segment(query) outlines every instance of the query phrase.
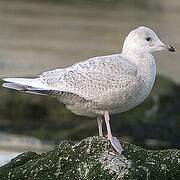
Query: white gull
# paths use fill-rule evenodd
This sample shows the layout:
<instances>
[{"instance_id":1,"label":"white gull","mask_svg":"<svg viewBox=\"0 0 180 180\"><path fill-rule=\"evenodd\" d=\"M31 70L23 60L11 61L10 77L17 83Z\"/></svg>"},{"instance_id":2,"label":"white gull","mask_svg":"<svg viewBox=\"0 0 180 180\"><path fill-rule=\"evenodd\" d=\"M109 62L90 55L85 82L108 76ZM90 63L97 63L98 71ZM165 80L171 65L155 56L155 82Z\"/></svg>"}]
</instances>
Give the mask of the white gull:
<instances>
[{"instance_id":1,"label":"white gull","mask_svg":"<svg viewBox=\"0 0 180 180\"><path fill-rule=\"evenodd\" d=\"M135 107L139 104L143 102L150 92L154 83L156 75L156 64L152 52L164 49L173 52L175 51L173 47L164 45L153 31L146 27L141 26L131 31L124 41L122 53L105 56L95 57L75 64L69 67L62 69L58 69L42 73L38 78L31 79L27 78L6 78L4 79L3 87L24 91L35 94L49 95L57 98L60 102L65 104L67 108L76 114L91 117L97 117L98 128L100 136L103 136L102 125L103 120L105 120L107 131L107 137L110 141L113 147L121 154L122 148L117 138L112 136L109 120L109 114L121 113L122 112L127 111Z\"/></svg>"}]
</instances>

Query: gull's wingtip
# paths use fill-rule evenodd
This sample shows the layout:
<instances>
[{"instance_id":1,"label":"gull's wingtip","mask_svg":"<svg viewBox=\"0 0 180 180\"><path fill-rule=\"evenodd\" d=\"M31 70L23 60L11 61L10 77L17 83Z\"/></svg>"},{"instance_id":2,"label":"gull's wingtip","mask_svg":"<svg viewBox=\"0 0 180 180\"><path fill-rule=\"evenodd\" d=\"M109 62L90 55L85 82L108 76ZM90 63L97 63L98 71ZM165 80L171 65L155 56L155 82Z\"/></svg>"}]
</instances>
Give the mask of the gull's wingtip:
<instances>
[{"instance_id":1,"label":"gull's wingtip","mask_svg":"<svg viewBox=\"0 0 180 180\"><path fill-rule=\"evenodd\" d=\"M1 86L5 88L9 88L8 84L10 83L6 83L6 82L1 85Z\"/></svg>"},{"instance_id":2,"label":"gull's wingtip","mask_svg":"<svg viewBox=\"0 0 180 180\"><path fill-rule=\"evenodd\" d=\"M24 89L20 86L16 84L12 83L4 82L2 85L3 88L5 88L17 90L22 90Z\"/></svg>"},{"instance_id":3,"label":"gull's wingtip","mask_svg":"<svg viewBox=\"0 0 180 180\"><path fill-rule=\"evenodd\" d=\"M2 78L1 80L0 78L1 83L0 81L0 86L4 87L5 89L6 87L5 88L6 79L8 78Z\"/></svg>"},{"instance_id":4,"label":"gull's wingtip","mask_svg":"<svg viewBox=\"0 0 180 180\"><path fill-rule=\"evenodd\" d=\"M12 82L10 81L14 78L3 78L2 80L5 82Z\"/></svg>"}]
</instances>

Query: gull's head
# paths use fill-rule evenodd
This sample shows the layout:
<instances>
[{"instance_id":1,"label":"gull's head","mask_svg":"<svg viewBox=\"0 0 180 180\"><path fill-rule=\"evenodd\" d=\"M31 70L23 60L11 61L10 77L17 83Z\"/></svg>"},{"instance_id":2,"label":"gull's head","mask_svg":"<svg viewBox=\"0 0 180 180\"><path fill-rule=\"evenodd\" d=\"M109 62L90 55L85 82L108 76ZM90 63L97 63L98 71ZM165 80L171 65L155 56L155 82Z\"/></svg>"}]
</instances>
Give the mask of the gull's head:
<instances>
[{"instance_id":1,"label":"gull's head","mask_svg":"<svg viewBox=\"0 0 180 180\"><path fill-rule=\"evenodd\" d=\"M172 46L168 45L166 45L163 43L161 41L154 31L149 28L142 26L131 31L126 38L124 42L123 49L123 53L129 53L130 51L133 53L152 53L156 51L165 50L169 51L170 52L175 52L175 50Z\"/></svg>"}]
</instances>

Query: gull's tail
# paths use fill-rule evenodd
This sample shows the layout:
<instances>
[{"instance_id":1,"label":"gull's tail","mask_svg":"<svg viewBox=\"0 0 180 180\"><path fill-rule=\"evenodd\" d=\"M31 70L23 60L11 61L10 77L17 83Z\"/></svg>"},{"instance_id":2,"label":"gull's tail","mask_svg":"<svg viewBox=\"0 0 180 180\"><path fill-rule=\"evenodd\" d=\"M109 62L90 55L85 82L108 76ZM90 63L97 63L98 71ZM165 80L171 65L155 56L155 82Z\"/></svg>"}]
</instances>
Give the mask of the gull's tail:
<instances>
[{"instance_id":1,"label":"gull's tail","mask_svg":"<svg viewBox=\"0 0 180 180\"><path fill-rule=\"evenodd\" d=\"M16 90L20 91L24 91L30 93L35 94L48 95L52 89L47 86L46 84L42 83L42 81L38 78L30 79L32 78L7 78L3 79L4 83L2 85L3 87Z\"/></svg>"}]
</instances>

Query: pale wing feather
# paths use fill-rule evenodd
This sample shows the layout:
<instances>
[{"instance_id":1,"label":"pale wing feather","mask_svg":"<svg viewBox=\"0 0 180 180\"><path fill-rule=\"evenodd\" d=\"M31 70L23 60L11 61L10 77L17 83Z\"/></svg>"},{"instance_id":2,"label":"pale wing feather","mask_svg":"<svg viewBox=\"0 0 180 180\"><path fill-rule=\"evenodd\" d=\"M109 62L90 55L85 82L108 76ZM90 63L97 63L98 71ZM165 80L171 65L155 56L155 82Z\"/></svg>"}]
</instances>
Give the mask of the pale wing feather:
<instances>
[{"instance_id":1,"label":"pale wing feather","mask_svg":"<svg viewBox=\"0 0 180 180\"><path fill-rule=\"evenodd\" d=\"M59 69L43 73L40 77L41 80L49 86L58 89L61 91L69 92L84 98L87 100L99 101L112 95L114 95L119 92L137 82L140 77L138 75L138 69L134 66L129 63L128 60L124 59L120 54L115 54L117 55L113 55L97 57L75 64L73 66L63 69Z\"/></svg>"}]
</instances>

